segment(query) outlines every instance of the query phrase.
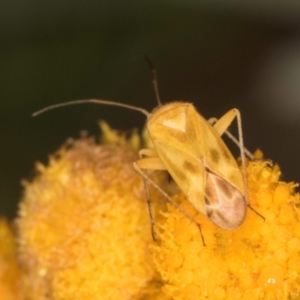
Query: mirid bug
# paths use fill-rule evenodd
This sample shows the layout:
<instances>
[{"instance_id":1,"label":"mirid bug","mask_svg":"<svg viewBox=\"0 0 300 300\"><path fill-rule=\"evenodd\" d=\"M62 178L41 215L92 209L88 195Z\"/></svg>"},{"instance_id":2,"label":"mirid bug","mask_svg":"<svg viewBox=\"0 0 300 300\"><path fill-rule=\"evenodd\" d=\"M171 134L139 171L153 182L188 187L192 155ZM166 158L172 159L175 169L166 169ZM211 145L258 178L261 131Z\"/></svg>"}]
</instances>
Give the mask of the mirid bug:
<instances>
[{"instance_id":1,"label":"mirid bug","mask_svg":"<svg viewBox=\"0 0 300 300\"><path fill-rule=\"evenodd\" d=\"M150 179L145 170L167 170L186 197L198 211L207 216L218 226L225 229L233 229L242 224L245 218L248 203L247 178L244 147L240 112L236 109L231 109L218 120L214 119L206 120L199 114L191 103L177 101L162 105L159 98L155 69L152 68L154 77L153 81L158 105L151 113L142 108L112 101L93 99L71 101L47 107L33 114L35 116L51 109L69 105L88 103L116 106L138 111L147 116L146 126L155 149L140 149L140 159L133 163L134 168L144 179L147 198L152 225L153 235L153 219L150 206L148 184L152 185L157 189L175 206L201 229L199 225L188 215L157 184ZM225 144L221 137L225 132L240 148L242 167L242 172L233 156ZM226 130L229 126L236 117L238 128L238 141Z\"/></svg>"}]
</instances>

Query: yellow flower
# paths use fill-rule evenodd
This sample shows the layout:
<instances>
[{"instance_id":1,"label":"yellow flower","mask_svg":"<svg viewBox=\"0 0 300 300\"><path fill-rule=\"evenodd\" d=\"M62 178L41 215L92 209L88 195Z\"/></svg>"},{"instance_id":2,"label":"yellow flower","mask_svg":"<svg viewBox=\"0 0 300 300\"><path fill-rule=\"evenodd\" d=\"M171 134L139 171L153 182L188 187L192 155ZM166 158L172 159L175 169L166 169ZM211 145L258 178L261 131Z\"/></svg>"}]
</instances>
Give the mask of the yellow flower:
<instances>
[{"instance_id":1,"label":"yellow flower","mask_svg":"<svg viewBox=\"0 0 300 300\"><path fill-rule=\"evenodd\" d=\"M15 242L13 233L11 228L7 220L3 218L0 218L0 300L18 300L22 299L19 290L20 271L17 263L16 250Z\"/></svg>"},{"instance_id":2,"label":"yellow flower","mask_svg":"<svg viewBox=\"0 0 300 300\"><path fill-rule=\"evenodd\" d=\"M51 158L49 166L37 165L39 175L31 182L25 183L25 194L20 206L19 216L17 222L18 228L19 258L25 271L23 282L24 295L30 300L69 299L75 300L106 299L139 299L141 295L157 294L160 288L159 280L155 279L156 274L148 247L152 240L143 182L131 165L137 158L137 152L132 151L128 144L96 145L91 139L83 138L61 149L58 154Z\"/></svg>"},{"instance_id":3,"label":"yellow flower","mask_svg":"<svg viewBox=\"0 0 300 300\"><path fill-rule=\"evenodd\" d=\"M202 242L199 229L172 205L165 206L165 200L157 191L151 190L152 207L155 211L157 242L152 240L143 182L131 165L138 158L136 150L141 142L135 132L128 141L127 135L111 130L106 123L100 122L104 135L102 141L107 145L98 145L88 138L72 141L51 158L49 166L36 165L39 173L33 181L25 183L25 190L17 221L18 231L19 259L24 270L22 292L27 300L83 300L87 299L142 300L187 300L191 299L230 300L240 299L289 300L300 299L300 236L299 211L300 197L295 191L296 184L279 181L280 171L278 166L262 160L250 161L247 167L250 204L263 218L249 209L244 224L238 228L230 231L218 228L206 217L198 213L183 195L173 196L174 200L201 225L206 247ZM174 191L174 187L161 172L154 180L166 191ZM257 152L255 156L260 159L263 153Z\"/></svg>"},{"instance_id":4,"label":"yellow flower","mask_svg":"<svg viewBox=\"0 0 300 300\"><path fill-rule=\"evenodd\" d=\"M159 222L160 232L160 243L151 247L155 264L166 284L163 288L163 292L177 300L182 299L218 299L231 300L238 299L291 300L300 298L300 214L299 209L300 197L294 190L297 185L279 181L280 171L278 166L266 161L250 161L247 168L249 185L250 205L266 219L264 220L249 209L244 223L238 228L230 231L219 228L206 217L198 213L182 194L174 198L187 213L191 215L201 226L206 245L203 245L198 228L172 205L168 205L168 212L164 213L165 219Z\"/></svg>"}]
</instances>

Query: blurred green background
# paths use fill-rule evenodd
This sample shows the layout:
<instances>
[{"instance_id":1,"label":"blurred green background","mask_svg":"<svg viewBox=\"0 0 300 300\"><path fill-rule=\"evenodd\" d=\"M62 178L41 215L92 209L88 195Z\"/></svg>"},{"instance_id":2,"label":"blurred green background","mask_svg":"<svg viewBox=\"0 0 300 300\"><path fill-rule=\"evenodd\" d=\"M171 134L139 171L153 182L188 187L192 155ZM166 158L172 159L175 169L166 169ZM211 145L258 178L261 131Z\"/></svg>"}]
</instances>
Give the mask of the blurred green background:
<instances>
[{"instance_id":1,"label":"blurred green background","mask_svg":"<svg viewBox=\"0 0 300 300\"><path fill-rule=\"evenodd\" d=\"M49 112L36 118L31 117L32 112L52 104L77 99L98 98L130 103L150 110L156 105L150 71L141 55L147 54L157 67L161 97L164 102L180 99L193 102L205 117L219 117L234 106L242 112L245 143L248 149L253 151L258 147L264 151L266 157L280 164L285 180L300 181L299 137L300 119L300 51L299 36L300 2L284 1L247 1L238 4L234 1L142 1L138 0L124 1L72 1L68 0L52 1L25 0L21 1L2 0L0 6L0 114L1 134L0 163L1 167L0 202L0 212L11 217L15 215L22 192L21 179L33 176L35 161L47 162L49 154L53 153L68 137L78 137L81 130L85 129L95 136L99 134L97 120L102 118L118 129L141 128L145 121L144 116L136 112L114 107L91 105L71 106Z\"/></svg>"}]
</instances>

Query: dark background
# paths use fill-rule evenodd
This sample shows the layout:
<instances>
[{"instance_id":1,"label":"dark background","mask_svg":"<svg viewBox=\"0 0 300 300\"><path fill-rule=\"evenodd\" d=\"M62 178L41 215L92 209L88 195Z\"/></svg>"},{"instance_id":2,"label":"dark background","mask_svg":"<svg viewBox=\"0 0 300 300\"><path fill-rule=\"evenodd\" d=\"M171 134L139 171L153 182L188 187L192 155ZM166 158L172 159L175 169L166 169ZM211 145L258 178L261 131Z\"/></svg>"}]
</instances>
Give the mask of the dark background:
<instances>
[{"instance_id":1,"label":"dark background","mask_svg":"<svg viewBox=\"0 0 300 300\"><path fill-rule=\"evenodd\" d=\"M80 130L85 129L95 136L99 134L97 120L102 118L118 129L142 128L145 117L139 113L114 107L87 105L64 107L32 119L31 113L45 106L70 100L96 97L133 104L150 110L156 105L149 68L141 56L146 53L152 60L157 68L161 97L164 102L180 99L193 102L205 117L219 117L234 106L242 112L245 143L248 149L253 151L258 147L264 151L265 155L281 166L284 180L300 181L299 137L300 117L300 34L298 21L300 17L300 1L244 1L238 4L234 1L176 1L120 1L73 1L69 0L49 1L28 0L18 1L2 0L0 6L0 113L1 135L0 160L0 213L13 217L22 192L20 180L33 174L35 161L47 162L48 155L52 153L69 137L78 137Z\"/></svg>"}]
</instances>

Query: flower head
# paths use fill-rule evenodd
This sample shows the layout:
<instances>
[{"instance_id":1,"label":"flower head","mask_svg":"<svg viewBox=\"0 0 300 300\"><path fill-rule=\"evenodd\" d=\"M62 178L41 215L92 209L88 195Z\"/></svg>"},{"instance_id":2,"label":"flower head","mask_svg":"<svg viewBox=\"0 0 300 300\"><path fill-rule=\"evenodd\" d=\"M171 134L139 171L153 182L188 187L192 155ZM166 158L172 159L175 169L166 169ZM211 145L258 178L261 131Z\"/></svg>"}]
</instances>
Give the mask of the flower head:
<instances>
[{"instance_id":1,"label":"flower head","mask_svg":"<svg viewBox=\"0 0 300 300\"><path fill-rule=\"evenodd\" d=\"M132 150L128 143L103 145L99 146L91 139L83 138L60 149L56 155L51 158L49 166L37 165L39 175L31 182L25 182L25 194L20 206L19 216L17 222L18 228L19 258L25 271L24 282L24 293L28 299L34 300L53 299L102 299L138 299L140 294L152 294L144 290L153 280L155 273L148 246L152 241L149 218L145 198L143 182L131 165L137 158L137 152ZM152 292L157 290L157 284L153 284Z\"/></svg>"},{"instance_id":2,"label":"flower head","mask_svg":"<svg viewBox=\"0 0 300 300\"><path fill-rule=\"evenodd\" d=\"M254 210L248 209L246 220L238 229L224 230L216 226L205 216L196 211L190 202L181 194L172 197L201 227L206 246L204 246L198 227L172 204L165 206L165 200L158 191L151 190L152 207L156 210L155 219L158 241L152 240L143 182L131 165L138 158L136 150L140 144L139 136L134 132L130 138L113 130L105 123L101 122L103 132L102 145L97 145L92 139L84 137L76 141L72 141L63 147L52 157L48 166L37 164L38 174L32 182L25 182L25 192L21 203L17 223L18 229L19 259L24 270L22 292L27 300L121 299L168 300L208 299L227 300L241 299L292 300L300 298L300 227L299 196L295 191L296 184L281 182L279 166L263 160L250 161L247 166L249 203ZM163 174L159 174L154 180L167 192L176 190ZM256 152L255 156L261 158L262 152Z\"/></svg>"},{"instance_id":3,"label":"flower head","mask_svg":"<svg viewBox=\"0 0 300 300\"><path fill-rule=\"evenodd\" d=\"M0 300L21 300L22 296L19 289L19 282L21 274L18 263L17 264L16 247L13 232L11 226L8 221L4 218L0 218Z\"/></svg>"},{"instance_id":4,"label":"flower head","mask_svg":"<svg viewBox=\"0 0 300 300\"><path fill-rule=\"evenodd\" d=\"M278 166L266 161L250 161L247 168L250 200L251 207L261 214L265 220L248 208L246 220L239 228L230 231L222 229L213 224L208 218L198 213L182 194L174 199L181 205L182 209L194 218L201 226L206 245L203 245L198 228L177 209L170 205L163 221L159 224L161 243L152 247L155 264L166 284L162 290L167 294L177 300L182 299L218 299L222 300L247 299L299 299L300 293L300 215L299 208L300 196L294 191L296 184L279 181L280 171Z\"/></svg>"}]
</instances>

